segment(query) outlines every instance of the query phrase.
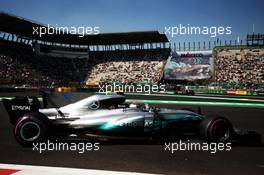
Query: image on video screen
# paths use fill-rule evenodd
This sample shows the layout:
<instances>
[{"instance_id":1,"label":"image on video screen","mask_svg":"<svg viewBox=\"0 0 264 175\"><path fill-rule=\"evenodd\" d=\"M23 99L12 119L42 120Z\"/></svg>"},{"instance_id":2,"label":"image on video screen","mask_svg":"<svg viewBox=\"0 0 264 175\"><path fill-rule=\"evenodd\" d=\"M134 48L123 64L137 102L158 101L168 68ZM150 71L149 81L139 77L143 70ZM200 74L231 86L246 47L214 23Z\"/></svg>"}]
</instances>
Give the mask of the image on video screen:
<instances>
[{"instance_id":1,"label":"image on video screen","mask_svg":"<svg viewBox=\"0 0 264 175\"><path fill-rule=\"evenodd\" d=\"M213 72L213 62L212 51L188 51L182 52L184 51L181 51L173 53L172 54L168 59L164 69L164 79L173 80L184 80L191 81L204 79L208 79L212 78Z\"/></svg>"}]
</instances>

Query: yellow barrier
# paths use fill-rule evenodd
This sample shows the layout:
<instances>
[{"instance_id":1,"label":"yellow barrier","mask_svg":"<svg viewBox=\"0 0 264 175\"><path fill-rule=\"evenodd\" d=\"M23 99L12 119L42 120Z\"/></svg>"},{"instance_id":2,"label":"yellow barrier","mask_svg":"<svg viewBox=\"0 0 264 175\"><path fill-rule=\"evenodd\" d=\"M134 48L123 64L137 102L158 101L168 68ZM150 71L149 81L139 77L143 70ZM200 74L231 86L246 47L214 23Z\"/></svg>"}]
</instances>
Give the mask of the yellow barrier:
<instances>
[{"instance_id":1,"label":"yellow barrier","mask_svg":"<svg viewBox=\"0 0 264 175\"><path fill-rule=\"evenodd\" d=\"M247 91L236 91L236 94L239 95L247 95Z\"/></svg>"},{"instance_id":2,"label":"yellow barrier","mask_svg":"<svg viewBox=\"0 0 264 175\"><path fill-rule=\"evenodd\" d=\"M76 88L72 87L60 87L55 90L58 92L63 93L67 92L65 93L70 92L75 92L76 90Z\"/></svg>"}]
</instances>

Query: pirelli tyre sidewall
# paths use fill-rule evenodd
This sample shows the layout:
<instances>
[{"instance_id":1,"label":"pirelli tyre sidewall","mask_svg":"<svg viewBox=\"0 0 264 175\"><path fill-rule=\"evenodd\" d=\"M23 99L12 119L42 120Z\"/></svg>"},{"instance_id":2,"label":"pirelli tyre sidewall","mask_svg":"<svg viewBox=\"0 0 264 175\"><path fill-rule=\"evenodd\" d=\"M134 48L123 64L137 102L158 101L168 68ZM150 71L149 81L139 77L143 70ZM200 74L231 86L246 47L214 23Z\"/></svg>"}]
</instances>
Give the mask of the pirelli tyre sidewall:
<instances>
[{"instance_id":1,"label":"pirelli tyre sidewall","mask_svg":"<svg viewBox=\"0 0 264 175\"><path fill-rule=\"evenodd\" d=\"M231 140L233 136L234 130L232 125L230 121L226 118L221 116L217 116L213 115L214 116L209 116L202 120L199 126L199 133L203 140L210 142L227 142Z\"/></svg>"},{"instance_id":2,"label":"pirelli tyre sidewall","mask_svg":"<svg viewBox=\"0 0 264 175\"><path fill-rule=\"evenodd\" d=\"M25 147L30 147L35 142L39 142L44 140L47 139L50 125L48 120L47 117L40 113L28 113L30 114L26 114L19 119L16 123L14 127L13 133L15 138L18 143Z\"/></svg>"}]
</instances>

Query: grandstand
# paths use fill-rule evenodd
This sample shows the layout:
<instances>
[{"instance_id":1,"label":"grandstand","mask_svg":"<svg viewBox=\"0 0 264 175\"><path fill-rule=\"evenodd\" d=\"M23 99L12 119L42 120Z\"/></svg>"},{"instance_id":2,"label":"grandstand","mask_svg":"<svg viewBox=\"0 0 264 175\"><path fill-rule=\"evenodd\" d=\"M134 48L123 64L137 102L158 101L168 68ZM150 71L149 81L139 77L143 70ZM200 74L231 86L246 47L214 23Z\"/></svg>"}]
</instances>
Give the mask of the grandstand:
<instances>
[{"instance_id":1,"label":"grandstand","mask_svg":"<svg viewBox=\"0 0 264 175\"><path fill-rule=\"evenodd\" d=\"M259 34L248 35L246 41L246 45L242 45L242 41L229 42L225 41L206 42L175 44L170 44L165 34L161 34L157 31L132 32L120 33L108 33L93 35L85 35L83 38L73 34L62 34L44 35L41 37L32 33L33 26L44 27L48 27L42 24L8 14L0 13L0 87L60 87L62 86L73 87L96 86L101 83L111 83L115 82L128 83L140 83L145 82L154 83L158 82L171 83L198 84L207 85L211 83L219 85L227 89L256 89L260 87L264 87L264 48L263 35ZM173 63L177 70L165 70L168 60L172 56L170 47L178 57ZM199 57L195 55L188 58L181 58L181 53L198 53ZM206 67L206 76L197 76L195 72L203 73L201 66ZM194 77L207 77L205 78L178 79L177 77L187 77L191 75ZM181 76L178 70L184 71L186 76ZM166 79L166 72L174 75ZM182 69L181 65L186 65L188 69ZM197 67L194 72L190 67ZM210 52L210 56L207 56L207 52ZM20 27L16 27L19 23Z\"/></svg>"},{"instance_id":2,"label":"grandstand","mask_svg":"<svg viewBox=\"0 0 264 175\"><path fill-rule=\"evenodd\" d=\"M235 88L240 89L246 88L247 89L253 88L257 88L257 86L262 86L264 83L264 48L258 48L242 47L239 49L234 49L226 47L218 47L214 49L215 55L215 81L220 84L226 83L227 84L232 84L236 86Z\"/></svg>"},{"instance_id":3,"label":"grandstand","mask_svg":"<svg viewBox=\"0 0 264 175\"><path fill-rule=\"evenodd\" d=\"M103 82L140 82L144 81L153 82L157 82L162 78L163 66L170 53L170 49L168 46L168 41L167 36L156 31L135 32L121 33L109 33L94 35L86 35L82 38L77 35L67 34L44 35L41 37L38 35L33 35L32 30L33 26L43 27L47 26L32 21L14 16L9 14L1 13L0 16L0 61L1 65L0 76L0 86L15 86L46 87L71 86L96 85ZM19 23L20 29L16 28Z\"/></svg>"},{"instance_id":4,"label":"grandstand","mask_svg":"<svg viewBox=\"0 0 264 175\"><path fill-rule=\"evenodd\" d=\"M152 49L148 50L135 50L127 52L128 51L120 51L104 52L92 54L93 60L95 60L94 64L90 65L91 67L91 72L88 76L87 81L89 83L93 82L97 83L110 82L136 83L143 82L159 82L162 76L164 64L167 59L169 55L169 50L159 49Z\"/></svg>"}]
</instances>

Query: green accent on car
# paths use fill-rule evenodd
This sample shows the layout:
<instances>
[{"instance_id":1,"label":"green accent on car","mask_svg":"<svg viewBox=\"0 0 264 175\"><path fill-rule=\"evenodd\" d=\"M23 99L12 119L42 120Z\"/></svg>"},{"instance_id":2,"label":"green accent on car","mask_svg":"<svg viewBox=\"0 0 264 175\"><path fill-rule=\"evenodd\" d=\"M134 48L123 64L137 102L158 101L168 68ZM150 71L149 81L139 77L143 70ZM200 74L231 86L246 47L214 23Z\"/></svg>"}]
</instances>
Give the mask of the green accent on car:
<instances>
[{"instance_id":1,"label":"green accent on car","mask_svg":"<svg viewBox=\"0 0 264 175\"><path fill-rule=\"evenodd\" d=\"M20 135L23 140L28 141L33 141L39 137L40 135L40 130L41 130L38 124L34 122L30 121L25 123L24 123L21 128L20 131ZM26 138L24 135L24 127L30 124L33 125L37 127L38 131L36 136L30 138Z\"/></svg>"},{"instance_id":2,"label":"green accent on car","mask_svg":"<svg viewBox=\"0 0 264 175\"><path fill-rule=\"evenodd\" d=\"M109 123L102 125L100 128L100 129L105 130L110 130L115 128L118 126L114 123Z\"/></svg>"},{"instance_id":3,"label":"green accent on car","mask_svg":"<svg viewBox=\"0 0 264 175\"><path fill-rule=\"evenodd\" d=\"M196 115L195 117L192 115L183 114L179 114L175 115L176 114L172 115L174 114L168 114L170 115L166 115L162 118L165 120L179 120L186 121L191 119L192 120L199 120L199 119Z\"/></svg>"},{"instance_id":4,"label":"green accent on car","mask_svg":"<svg viewBox=\"0 0 264 175\"><path fill-rule=\"evenodd\" d=\"M163 118L163 120L184 120L182 121L186 120L190 120L188 119L193 118L193 116L184 114L180 115L182 114L173 115L169 114L171 115L165 115Z\"/></svg>"}]
</instances>

